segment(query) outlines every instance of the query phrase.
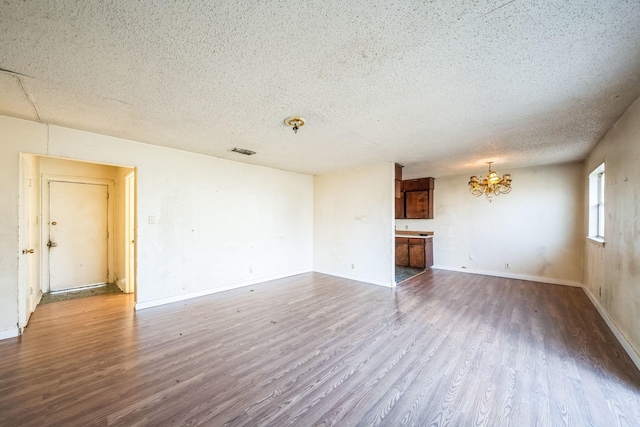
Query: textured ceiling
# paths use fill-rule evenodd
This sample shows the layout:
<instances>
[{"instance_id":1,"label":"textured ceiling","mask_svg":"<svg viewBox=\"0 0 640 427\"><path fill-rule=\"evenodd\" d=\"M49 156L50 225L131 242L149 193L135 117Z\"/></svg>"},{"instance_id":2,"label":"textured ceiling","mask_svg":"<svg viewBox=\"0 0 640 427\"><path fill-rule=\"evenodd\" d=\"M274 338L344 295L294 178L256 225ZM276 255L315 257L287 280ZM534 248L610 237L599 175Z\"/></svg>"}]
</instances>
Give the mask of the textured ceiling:
<instances>
[{"instance_id":1,"label":"textured ceiling","mask_svg":"<svg viewBox=\"0 0 640 427\"><path fill-rule=\"evenodd\" d=\"M0 3L0 88L0 114L54 124L281 169L312 174L391 161L405 165L405 177L457 175L484 171L484 161L494 160L497 172L513 168L581 160L640 94L640 0L475 1L467 0L418 1L338 0L298 1L145 1L87 0L29 1L7 0ZM301 114L308 122L296 135L283 124L284 117ZM259 153L248 158L228 151L239 146Z\"/></svg>"}]
</instances>

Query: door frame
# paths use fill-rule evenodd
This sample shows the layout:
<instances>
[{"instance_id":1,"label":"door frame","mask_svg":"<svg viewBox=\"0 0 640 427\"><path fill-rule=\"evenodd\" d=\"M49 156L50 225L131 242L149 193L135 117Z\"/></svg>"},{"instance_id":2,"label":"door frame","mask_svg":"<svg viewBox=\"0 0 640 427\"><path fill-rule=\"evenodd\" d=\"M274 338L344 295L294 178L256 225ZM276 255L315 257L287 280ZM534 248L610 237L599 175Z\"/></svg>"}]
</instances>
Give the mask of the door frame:
<instances>
[{"instance_id":1,"label":"door frame","mask_svg":"<svg viewBox=\"0 0 640 427\"><path fill-rule=\"evenodd\" d=\"M20 334L28 323L30 316L39 302L41 291L32 296L32 290L40 289L40 281L38 266L39 249L34 243L40 238L36 236L39 231L37 225L37 215L35 215L38 207L33 205L34 196L33 192L37 183L33 176L34 170L32 162L21 152L19 167L20 174L19 185L19 198L18 202L19 214L19 223L18 234L19 242L18 273L19 277L18 296L18 330ZM29 185L26 185L26 165L29 170ZM36 253L25 254L26 249L33 249ZM37 257L29 259L25 257ZM36 221L32 221L35 216Z\"/></svg>"},{"instance_id":2,"label":"door frame","mask_svg":"<svg viewBox=\"0 0 640 427\"><path fill-rule=\"evenodd\" d=\"M114 203L117 198L115 191L115 182L111 179L95 178L50 174L42 174L41 185L42 183L41 194L41 248L47 247L47 250L42 249L41 264L41 291L45 293L50 291L50 259L47 244L49 240L50 204L50 181L81 184L107 185L109 196L107 202L107 228L108 232L107 243L107 263L108 273L107 282L114 283L114 226L113 222L115 210Z\"/></svg>"},{"instance_id":3,"label":"door frame","mask_svg":"<svg viewBox=\"0 0 640 427\"><path fill-rule=\"evenodd\" d=\"M137 254L137 239L136 232L137 228L136 189L136 171L134 170L125 176L125 252L125 275L126 279L124 293L134 293L136 288Z\"/></svg>"}]
</instances>

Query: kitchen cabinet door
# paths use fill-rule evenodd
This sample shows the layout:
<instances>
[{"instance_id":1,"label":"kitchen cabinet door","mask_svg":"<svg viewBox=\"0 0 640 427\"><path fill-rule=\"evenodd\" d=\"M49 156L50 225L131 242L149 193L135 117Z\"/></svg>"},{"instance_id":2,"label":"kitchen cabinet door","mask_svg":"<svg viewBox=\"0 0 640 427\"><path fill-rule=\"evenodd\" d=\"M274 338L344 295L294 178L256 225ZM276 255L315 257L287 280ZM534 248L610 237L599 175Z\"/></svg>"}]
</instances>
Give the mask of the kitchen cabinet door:
<instances>
[{"instance_id":1,"label":"kitchen cabinet door","mask_svg":"<svg viewBox=\"0 0 640 427\"><path fill-rule=\"evenodd\" d=\"M402 219L405 217L404 204L404 195L402 191L402 166L397 164L395 166L395 219Z\"/></svg>"},{"instance_id":2,"label":"kitchen cabinet door","mask_svg":"<svg viewBox=\"0 0 640 427\"><path fill-rule=\"evenodd\" d=\"M399 208L400 203L396 198L396 219L402 218L411 219L434 219L434 214L433 205L434 189L435 185L434 178L419 178L421 179L406 180L402 181L403 215L402 216Z\"/></svg>"},{"instance_id":3,"label":"kitchen cabinet door","mask_svg":"<svg viewBox=\"0 0 640 427\"><path fill-rule=\"evenodd\" d=\"M416 268L425 268L425 239L409 239L409 266Z\"/></svg>"},{"instance_id":4,"label":"kitchen cabinet door","mask_svg":"<svg viewBox=\"0 0 640 427\"><path fill-rule=\"evenodd\" d=\"M431 239L425 239L425 268L428 268L432 267L434 263L433 258L433 238L429 238Z\"/></svg>"},{"instance_id":5,"label":"kitchen cabinet door","mask_svg":"<svg viewBox=\"0 0 640 427\"><path fill-rule=\"evenodd\" d=\"M429 212L429 199L427 191L408 191L404 193L405 195L405 217L408 219L422 219L429 218L428 214Z\"/></svg>"},{"instance_id":6,"label":"kitchen cabinet door","mask_svg":"<svg viewBox=\"0 0 640 427\"><path fill-rule=\"evenodd\" d=\"M396 238L395 253L396 265L403 266L409 266L409 246L407 238Z\"/></svg>"},{"instance_id":7,"label":"kitchen cabinet door","mask_svg":"<svg viewBox=\"0 0 640 427\"><path fill-rule=\"evenodd\" d=\"M395 198L395 218L398 219L404 219L405 217L405 206L404 193L401 193L400 197L399 198Z\"/></svg>"}]
</instances>

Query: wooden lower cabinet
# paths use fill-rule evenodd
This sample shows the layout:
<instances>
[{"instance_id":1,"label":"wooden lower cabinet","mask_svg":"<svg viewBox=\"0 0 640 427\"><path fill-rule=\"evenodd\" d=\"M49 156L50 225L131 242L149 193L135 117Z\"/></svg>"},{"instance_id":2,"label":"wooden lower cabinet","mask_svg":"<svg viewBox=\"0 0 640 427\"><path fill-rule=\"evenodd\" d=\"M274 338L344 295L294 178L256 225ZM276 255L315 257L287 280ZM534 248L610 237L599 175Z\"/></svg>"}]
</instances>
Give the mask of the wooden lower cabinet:
<instances>
[{"instance_id":1,"label":"wooden lower cabinet","mask_svg":"<svg viewBox=\"0 0 640 427\"><path fill-rule=\"evenodd\" d=\"M424 269L426 264L425 261L425 239L411 239L410 237L408 251L409 249L409 266L411 267Z\"/></svg>"},{"instance_id":2,"label":"wooden lower cabinet","mask_svg":"<svg viewBox=\"0 0 640 427\"><path fill-rule=\"evenodd\" d=\"M396 237L395 241L396 253L396 265L425 269L426 268L430 268L433 264L433 242L432 238L427 239L417 238L408 238Z\"/></svg>"},{"instance_id":3,"label":"wooden lower cabinet","mask_svg":"<svg viewBox=\"0 0 640 427\"><path fill-rule=\"evenodd\" d=\"M425 268L430 268L432 267L434 263L433 258L433 238L428 238L430 239L424 239L425 243L424 242L425 252Z\"/></svg>"},{"instance_id":4,"label":"wooden lower cabinet","mask_svg":"<svg viewBox=\"0 0 640 427\"><path fill-rule=\"evenodd\" d=\"M409 266L409 251L408 238L396 238L395 253L396 262L395 260L396 265L405 266Z\"/></svg>"}]
</instances>

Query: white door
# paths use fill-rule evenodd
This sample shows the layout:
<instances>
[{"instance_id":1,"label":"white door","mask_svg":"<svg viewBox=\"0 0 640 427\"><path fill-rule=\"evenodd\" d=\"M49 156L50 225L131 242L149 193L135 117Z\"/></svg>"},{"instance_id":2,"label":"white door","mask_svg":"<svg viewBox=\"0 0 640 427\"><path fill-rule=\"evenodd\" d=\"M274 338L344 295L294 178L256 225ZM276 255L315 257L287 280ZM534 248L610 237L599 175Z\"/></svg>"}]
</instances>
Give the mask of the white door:
<instances>
[{"instance_id":1,"label":"white door","mask_svg":"<svg viewBox=\"0 0 640 427\"><path fill-rule=\"evenodd\" d=\"M108 282L108 186L101 184L55 181L50 181L49 248L50 291L75 288Z\"/></svg>"},{"instance_id":2,"label":"white door","mask_svg":"<svg viewBox=\"0 0 640 427\"><path fill-rule=\"evenodd\" d=\"M20 234L20 242L22 249L22 256L20 260L20 271L21 277L20 294L19 327L22 328L27 325L30 315L33 312L39 293L36 281L37 275L36 265L37 255L35 252L34 230L36 225L36 219L32 211L33 187L35 184L32 175L31 164L23 157L21 157L22 179L22 191L20 197L20 219L21 223Z\"/></svg>"}]
</instances>

